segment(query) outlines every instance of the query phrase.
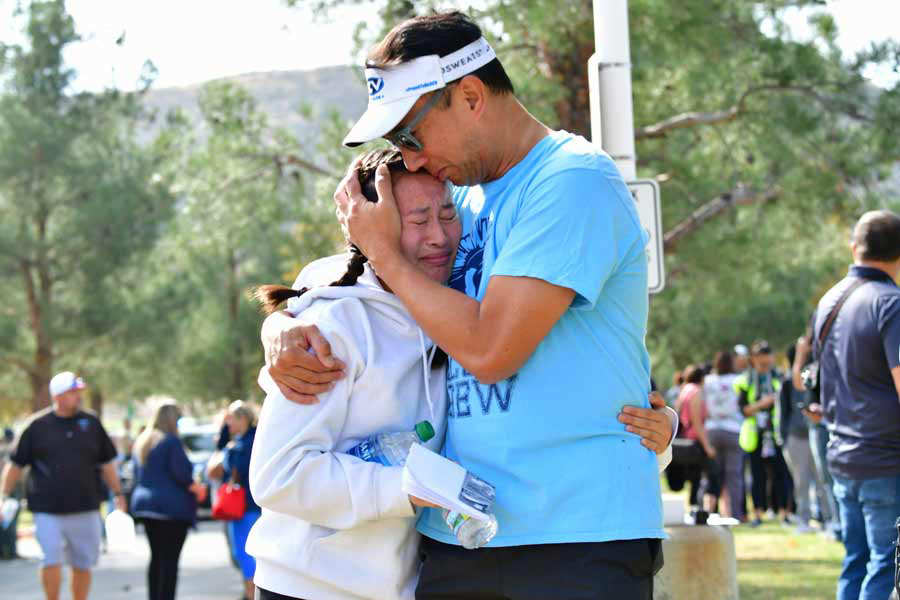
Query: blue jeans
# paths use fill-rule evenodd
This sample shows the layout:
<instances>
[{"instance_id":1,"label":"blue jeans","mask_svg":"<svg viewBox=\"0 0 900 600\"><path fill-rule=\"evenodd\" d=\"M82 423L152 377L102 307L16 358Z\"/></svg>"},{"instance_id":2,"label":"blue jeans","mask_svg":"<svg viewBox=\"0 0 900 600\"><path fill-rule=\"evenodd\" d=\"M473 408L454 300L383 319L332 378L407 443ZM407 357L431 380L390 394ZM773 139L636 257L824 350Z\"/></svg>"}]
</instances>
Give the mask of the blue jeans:
<instances>
[{"instance_id":1,"label":"blue jeans","mask_svg":"<svg viewBox=\"0 0 900 600\"><path fill-rule=\"evenodd\" d=\"M842 478L833 474L835 497L839 506L842 526L843 541L846 551L837 588L837 600L883 600L888 598L893 588L894 560L894 548L897 541L895 522L900 512L900 475L883 478L860 480Z\"/></svg>"}]
</instances>

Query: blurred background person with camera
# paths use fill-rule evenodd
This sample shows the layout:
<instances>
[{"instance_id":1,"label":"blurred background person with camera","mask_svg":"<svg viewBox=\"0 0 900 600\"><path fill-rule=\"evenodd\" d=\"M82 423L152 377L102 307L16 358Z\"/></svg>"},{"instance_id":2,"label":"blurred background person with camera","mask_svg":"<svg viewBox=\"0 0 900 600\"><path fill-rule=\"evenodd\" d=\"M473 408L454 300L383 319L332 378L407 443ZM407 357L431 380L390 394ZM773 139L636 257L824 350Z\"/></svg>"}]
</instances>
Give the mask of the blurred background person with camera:
<instances>
[{"instance_id":1,"label":"blurred background person with camera","mask_svg":"<svg viewBox=\"0 0 900 600\"><path fill-rule=\"evenodd\" d=\"M900 268L900 216L890 211L879 210L865 213L855 225L850 242L853 261L847 276L828 291L818 303L813 332L814 355L818 360L821 398L830 437L827 450L828 465L834 479L834 492L840 511L843 541L846 552L837 589L837 600L871 600L887 598L893 586L896 537L895 521L900 513L900 290L896 283Z\"/></svg>"},{"instance_id":2,"label":"blurred background person with camera","mask_svg":"<svg viewBox=\"0 0 900 600\"><path fill-rule=\"evenodd\" d=\"M819 522L825 523L831 521L831 515L825 495L821 478L816 468L810 441L810 428L815 426L808 419L809 394L804 390L798 390L793 386L791 373L787 372L782 383L779 395L779 415L777 433L778 440L784 449L784 455L794 483L794 496L798 521L796 532L801 533L809 533L814 531L809 522L812 517L810 495L811 491L817 500ZM790 365L795 362L795 345L792 344L785 352Z\"/></svg>"},{"instance_id":3,"label":"blurred background person with camera","mask_svg":"<svg viewBox=\"0 0 900 600\"><path fill-rule=\"evenodd\" d=\"M805 334L798 339L795 345L795 354L792 364L792 385L794 390L805 395L806 405L802 412L809 422L809 442L817 475L822 484L825 509L820 502L820 509L823 519L823 535L840 542L841 534L840 513L834 496L833 481L827 462L828 431L823 416L818 379L818 363L813 361L811 340L814 322L811 322ZM809 379L813 368L815 372L815 383Z\"/></svg>"}]
</instances>

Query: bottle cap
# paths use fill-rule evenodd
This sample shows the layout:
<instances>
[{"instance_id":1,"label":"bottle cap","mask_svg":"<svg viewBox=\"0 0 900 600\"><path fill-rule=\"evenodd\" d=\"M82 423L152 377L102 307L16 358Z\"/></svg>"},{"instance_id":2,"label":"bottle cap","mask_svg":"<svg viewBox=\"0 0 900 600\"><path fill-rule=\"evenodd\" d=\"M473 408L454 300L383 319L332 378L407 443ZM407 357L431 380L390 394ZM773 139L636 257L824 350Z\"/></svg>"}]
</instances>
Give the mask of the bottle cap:
<instances>
[{"instance_id":1,"label":"bottle cap","mask_svg":"<svg viewBox=\"0 0 900 600\"><path fill-rule=\"evenodd\" d=\"M423 421L415 425L415 432L422 442L426 442L433 438L435 434L433 427L429 421Z\"/></svg>"}]
</instances>

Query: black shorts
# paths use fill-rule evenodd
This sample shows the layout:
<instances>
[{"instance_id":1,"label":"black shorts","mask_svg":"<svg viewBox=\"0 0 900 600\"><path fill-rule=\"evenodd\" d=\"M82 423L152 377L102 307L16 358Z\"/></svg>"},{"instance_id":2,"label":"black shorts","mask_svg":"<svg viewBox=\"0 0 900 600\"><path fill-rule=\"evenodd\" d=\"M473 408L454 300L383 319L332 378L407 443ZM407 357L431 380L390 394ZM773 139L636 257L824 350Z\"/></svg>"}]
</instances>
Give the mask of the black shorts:
<instances>
[{"instance_id":1,"label":"black shorts","mask_svg":"<svg viewBox=\"0 0 900 600\"><path fill-rule=\"evenodd\" d=\"M423 537L420 552L423 563L416 594L416 600L579 600L586 599L653 600L653 577L663 565L661 540L647 539L586 543L554 544L504 547L469 550Z\"/></svg>"},{"instance_id":2,"label":"black shorts","mask_svg":"<svg viewBox=\"0 0 900 600\"><path fill-rule=\"evenodd\" d=\"M256 587L255 600L301 600L303 599L283 595L268 591L258 587Z\"/></svg>"}]
</instances>

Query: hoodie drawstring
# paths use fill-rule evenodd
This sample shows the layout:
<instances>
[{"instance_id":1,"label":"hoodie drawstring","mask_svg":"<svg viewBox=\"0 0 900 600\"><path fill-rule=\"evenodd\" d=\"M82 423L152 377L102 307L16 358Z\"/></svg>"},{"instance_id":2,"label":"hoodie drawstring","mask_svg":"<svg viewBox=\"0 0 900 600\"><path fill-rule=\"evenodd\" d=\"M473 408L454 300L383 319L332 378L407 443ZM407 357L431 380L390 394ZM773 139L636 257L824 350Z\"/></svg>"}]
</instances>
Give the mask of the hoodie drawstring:
<instances>
[{"instance_id":1,"label":"hoodie drawstring","mask_svg":"<svg viewBox=\"0 0 900 600\"><path fill-rule=\"evenodd\" d=\"M430 414L434 421L435 415L434 405L431 398L430 391L429 371L437 349L437 345L434 343L430 355L426 352L424 336L422 329L418 327L420 346L423 362L423 373L426 399L428 404Z\"/></svg>"}]
</instances>

